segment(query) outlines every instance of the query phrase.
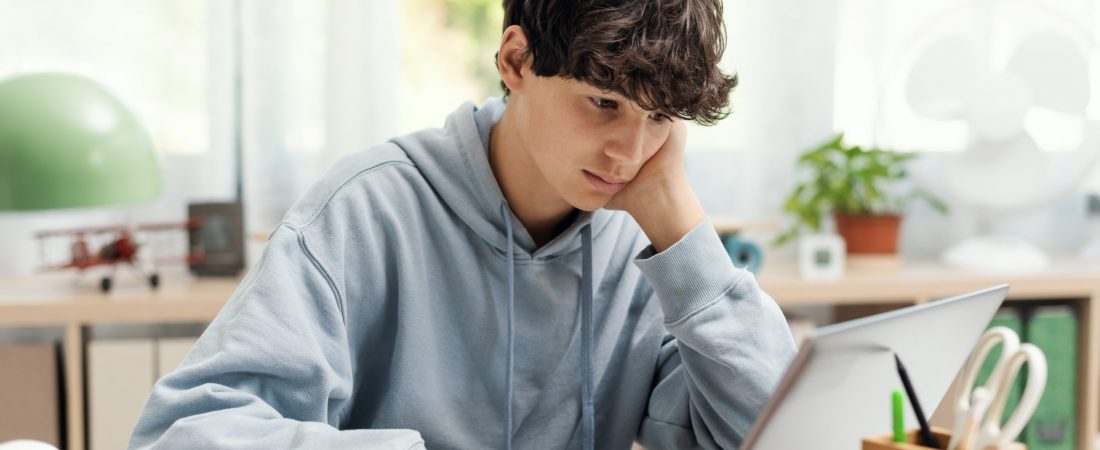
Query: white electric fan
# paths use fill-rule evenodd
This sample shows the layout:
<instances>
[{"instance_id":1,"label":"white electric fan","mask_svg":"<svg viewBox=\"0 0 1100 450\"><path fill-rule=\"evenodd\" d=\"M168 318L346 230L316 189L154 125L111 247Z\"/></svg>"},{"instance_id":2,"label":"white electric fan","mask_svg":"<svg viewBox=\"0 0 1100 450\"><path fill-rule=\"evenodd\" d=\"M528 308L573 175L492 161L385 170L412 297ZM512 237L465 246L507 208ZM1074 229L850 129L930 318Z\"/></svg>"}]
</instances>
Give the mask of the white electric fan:
<instances>
[{"instance_id":1,"label":"white electric fan","mask_svg":"<svg viewBox=\"0 0 1100 450\"><path fill-rule=\"evenodd\" d=\"M1100 50L1074 20L1033 2L1001 0L969 3L949 10L921 28L881 87L878 140L891 148L948 152L935 174L914 174L915 181L950 204L952 211L972 212L978 219L978 233L950 247L941 256L946 264L959 268L988 271L1024 271L1040 269L1049 264L1049 257L1040 248L1016 236L992 234L994 221L1048 207L1077 188L1100 158L1100 99L1092 98L1100 64Z\"/></svg>"}]
</instances>

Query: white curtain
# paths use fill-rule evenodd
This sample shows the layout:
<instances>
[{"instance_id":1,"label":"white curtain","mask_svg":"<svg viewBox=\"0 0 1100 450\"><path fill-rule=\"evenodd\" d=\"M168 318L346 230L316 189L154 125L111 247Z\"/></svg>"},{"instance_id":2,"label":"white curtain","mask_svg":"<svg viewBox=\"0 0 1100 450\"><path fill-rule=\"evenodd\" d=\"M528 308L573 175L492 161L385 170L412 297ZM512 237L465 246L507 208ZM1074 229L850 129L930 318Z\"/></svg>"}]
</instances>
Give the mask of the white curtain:
<instances>
[{"instance_id":1,"label":"white curtain","mask_svg":"<svg viewBox=\"0 0 1100 450\"><path fill-rule=\"evenodd\" d=\"M308 2L304 0L242 0L242 55L244 179L244 199L247 228L253 237L253 257L262 243L259 238L278 224L289 207L342 155L381 142L397 133L397 86L400 81L399 45L399 0L329 0L325 2Z\"/></svg>"},{"instance_id":2,"label":"white curtain","mask_svg":"<svg viewBox=\"0 0 1100 450\"><path fill-rule=\"evenodd\" d=\"M787 220L781 211L782 201L794 184L794 160L801 151L822 141L831 135L833 128L833 87L836 0L776 0L763 2L751 0L726 0L725 5L728 39L726 61L739 74L740 84L732 96L733 113L729 118L730 141L735 143L731 149L712 151L688 151L687 156L688 175L708 213L752 220L778 221ZM688 146L692 147L693 136L689 131Z\"/></svg>"}]
</instances>

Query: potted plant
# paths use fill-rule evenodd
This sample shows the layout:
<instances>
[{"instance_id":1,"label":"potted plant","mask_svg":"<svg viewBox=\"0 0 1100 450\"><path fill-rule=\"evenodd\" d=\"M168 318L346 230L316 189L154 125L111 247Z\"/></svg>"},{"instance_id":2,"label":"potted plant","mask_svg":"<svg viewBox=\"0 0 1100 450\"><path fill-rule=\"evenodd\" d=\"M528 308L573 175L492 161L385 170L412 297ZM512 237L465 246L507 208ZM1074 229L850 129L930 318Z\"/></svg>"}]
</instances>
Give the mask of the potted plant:
<instances>
[{"instance_id":1,"label":"potted plant","mask_svg":"<svg viewBox=\"0 0 1100 450\"><path fill-rule=\"evenodd\" d=\"M895 185L908 177L906 166L917 154L890 151L879 148L866 148L844 145L842 132L827 142L800 155L797 163L800 168L808 169L811 178L796 185L784 204L784 210L796 216L797 222L776 238L776 245L782 245L807 230L821 232L826 218L832 214L836 224L837 233L844 238L848 253L867 254L896 254L901 209L914 198L926 201L939 212L946 213L947 209L943 202L920 189L914 189L905 194L897 194Z\"/></svg>"}]
</instances>

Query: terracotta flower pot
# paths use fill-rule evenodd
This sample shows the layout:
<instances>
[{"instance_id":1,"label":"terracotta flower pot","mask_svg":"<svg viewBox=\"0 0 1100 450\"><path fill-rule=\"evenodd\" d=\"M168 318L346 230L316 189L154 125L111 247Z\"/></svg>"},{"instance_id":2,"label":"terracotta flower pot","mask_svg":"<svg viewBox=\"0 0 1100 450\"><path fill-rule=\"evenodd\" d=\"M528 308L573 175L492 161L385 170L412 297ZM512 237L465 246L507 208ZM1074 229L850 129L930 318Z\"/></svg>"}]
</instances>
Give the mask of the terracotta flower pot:
<instances>
[{"instance_id":1,"label":"terracotta flower pot","mask_svg":"<svg viewBox=\"0 0 1100 450\"><path fill-rule=\"evenodd\" d=\"M896 254L898 237L901 219L900 215L858 215L834 214L838 234L842 236L846 242L847 252L851 254Z\"/></svg>"}]
</instances>

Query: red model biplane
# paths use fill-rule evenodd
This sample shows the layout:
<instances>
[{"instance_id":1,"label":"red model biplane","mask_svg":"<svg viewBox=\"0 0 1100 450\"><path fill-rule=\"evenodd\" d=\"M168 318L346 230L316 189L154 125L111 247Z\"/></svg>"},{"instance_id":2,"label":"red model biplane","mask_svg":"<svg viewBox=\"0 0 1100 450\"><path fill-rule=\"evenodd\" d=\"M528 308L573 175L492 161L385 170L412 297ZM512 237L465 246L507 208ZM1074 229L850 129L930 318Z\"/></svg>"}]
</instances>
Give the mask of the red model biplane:
<instances>
[{"instance_id":1,"label":"red model biplane","mask_svg":"<svg viewBox=\"0 0 1100 450\"><path fill-rule=\"evenodd\" d=\"M126 265L135 271L154 288L159 287L160 279L156 268L165 264L197 264L204 260L202 244L194 245L193 236L201 238L201 219L193 218L183 222L143 224L132 226L118 225L71 229L41 231L34 236L39 244L40 256L43 263L40 270L47 271L76 269L82 273L87 269L99 266L110 266L111 272L100 279L100 287L103 292L111 291L113 277L119 265ZM174 237L178 241L181 237L186 243L181 246L170 245ZM138 251L143 248L149 249L140 256ZM143 265L148 266L148 270L142 270ZM177 247L174 251L167 247ZM94 245L98 250L92 251ZM180 247L186 250L181 253Z\"/></svg>"}]
</instances>

